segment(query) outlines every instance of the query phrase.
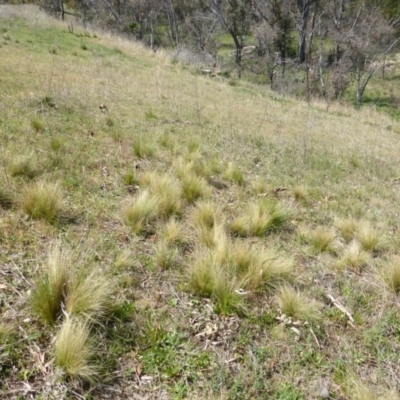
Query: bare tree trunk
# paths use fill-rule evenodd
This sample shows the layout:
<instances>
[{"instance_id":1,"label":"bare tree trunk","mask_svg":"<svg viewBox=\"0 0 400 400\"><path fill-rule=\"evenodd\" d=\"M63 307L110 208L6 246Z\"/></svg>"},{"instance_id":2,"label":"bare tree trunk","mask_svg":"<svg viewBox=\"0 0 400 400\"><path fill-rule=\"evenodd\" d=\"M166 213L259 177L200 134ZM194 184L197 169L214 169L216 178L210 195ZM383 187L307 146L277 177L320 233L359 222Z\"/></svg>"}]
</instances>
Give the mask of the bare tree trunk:
<instances>
[{"instance_id":1,"label":"bare tree trunk","mask_svg":"<svg viewBox=\"0 0 400 400\"><path fill-rule=\"evenodd\" d=\"M306 58L305 56L306 42L306 35L308 19L309 17L310 5L313 0L297 0L297 3L300 14L301 20L301 26L299 36L298 52L297 59L298 62L301 63L305 62Z\"/></svg>"}]
</instances>

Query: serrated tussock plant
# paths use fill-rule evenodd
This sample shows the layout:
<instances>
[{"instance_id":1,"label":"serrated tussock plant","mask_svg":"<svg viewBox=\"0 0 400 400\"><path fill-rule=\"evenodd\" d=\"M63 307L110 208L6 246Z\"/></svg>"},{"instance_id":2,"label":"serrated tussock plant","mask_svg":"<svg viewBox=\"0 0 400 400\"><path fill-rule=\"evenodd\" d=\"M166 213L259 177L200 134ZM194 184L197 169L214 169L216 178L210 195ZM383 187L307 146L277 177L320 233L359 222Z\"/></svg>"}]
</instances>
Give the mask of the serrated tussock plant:
<instances>
[{"instance_id":1,"label":"serrated tussock plant","mask_svg":"<svg viewBox=\"0 0 400 400\"><path fill-rule=\"evenodd\" d=\"M145 174L144 174L141 180L151 195L157 198L158 208L158 217L166 218L172 215L180 215L182 210L182 198L181 194L182 190L179 181L171 176L166 174L159 175L157 172L150 172Z\"/></svg>"},{"instance_id":2,"label":"serrated tussock plant","mask_svg":"<svg viewBox=\"0 0 400 400\"><path fill-rule=\"evenodd\" d=\"M22 197L21 201L24 212L29 216L35 219L42 219L52 223L56 218L62 209L62 197L61 190L58 183L45 182L41 181L29 185L23 189Z\"/></svg>"},{"instance_id":3,"label":"serrated tussock plant","mask_svg":"<svg viewBox=\"0 0 400 400\"><path fill-rule=\"evenodd\" d=\"M344 219L340 219L336 220L334 224L335 226L340 232L343 238L347 241L351 241L354 237L355 233L357 229L358 223L357 221L351 218L346 218Z\"/></svg>"},{"instance_id":4,"label":"serrated tussock plant","mask_svg":"<svg viewBox=\"0 0 400 400\"><path fill-rule=\"evenodd\" d=\"M337 240L334 232L330 229L323 226L319 226L309 233L308 241L309 240L312 250L316 252L334 252L338 250L339 244Z\"/></svg>"},{"instance_id":5,"label":"serrated tussock plant","mask_svg":"<svg viewBox=\"0 0 400 400\"><path fill-rule=\"evenodd\" d=\"M250 205L243 215L233 220L230 226L232 233L242 237L251 236L264 236L269 232L278 229L285 223L289 216L288 211L283 208L279 203L264 199L262 199Z\"/></svg>"},{"instance_id":6,"label":"serrated tussock plant","mask_svg":"<svg viewBox=\"0 0 400 400\"><path fill-rule=\"evenodd\" d=\"M244 175L242 171L237 167L237 165L232 162L229 162L226 169L223 174L223 178L239 185L243 185L245 180L244 179Z\"/></svg>"},{"instance_id":7,"label":"serrated tussock plant","mask_svg":"<svg viewBox=\"0 0 400 400\"><path fill-rule=\"evenodd\" d=\"M97 379L99 371L98 367L93 363L94 353L94 348L93 343L90 337L90 326L86 321L75 318L67 318L61 326L55 340L55 365L61 368L68 377L89 382L93 382Z\"/></svg>"},{"instance_id":8,"label":"serrated tussock plant","mask_svg":"<svg viewBox=\"0 0 400 400\"><path fill-rule=\"evenodd\" d=\"M355 232L355 238L361 245L364 250L372 252L376 252L382 249L383 245L383 241L382 236L376 229L372 227L370 223L366 221L360 221Z\"/></svg>"},{"instance_id":9,"label":"serrated tussock plant","mask_svg":"<svg viewBox=\"0 0 400 400\"><path fill-rule=\"evenodd\" d=\"M114 287L112 279L107 279L102 273L86 264L88 257L80 251L73 251L62 246L58 241L49 252L46 262L36 276L31 297L31 305L33 313L52 326L62 314L71 315L83 315L88 319L95 320L103 318L111 308L111 297Z\"/></svg>"},{"instance_id":10,"label":"serrated tussock plant","mask_svg":"<svg viewBox=\"0 0 400 400\"><path fill-rule=\"evenodd\" d=\"M190 240L183 224L175 218L171 217L160 230L159 235L164 242L169 246L173 245L180 246L187 244Z\"/></svg>"},{"instance_id":11,"label":"serrated tussock plant","mask_svg":"<svg viewBox=\"0 0 400 400\"><path fill-rule=\"evenodd\" d=\"M319 307L317 303L307 297L302 293L290 286L286 284L278 288L276 294L276 299L281 310L283 314L289 317L296 319L308 321L314 321L319 319L320 315Z\"/></svg>"},{"instance_id":12,"label":"serrated tussock plant","mask_svg":"<svg viewBox=\"0 0 400 400\"><path fill-rule=\"evenodd\" d=\"M37 167L37 161L36 157L34 153L30 152L30 153L21 154L14 157L10 160L7 166L7 169L11 177L15 177L19 176L24 177L30 179L34 178L38 174Z\"/></svg>"},{"instance_id":13,"label":"serrated tussock plant","mask_svg":"<svg viewBox=\"0 0 400 400\"><path fill-rule=\"evenodd\" d=\"M400 256L394 256L387 261L383 266L380 271L380 275L383 281L387 286L390 290L397 294L400 294Z\"/></svg>"},{"instance_id":14,"label":"serrated tussock plant","mask_svg":"<svg viewBox=\"0 0 400 400\"><path fill-rule=\"evenodd\" d=\"M168 245L164 240L158 243L156 248L155 261L158 266L163 270L170 269L178 264L178 249L174 246Z\"/></svg>"},{"instance_id":15,"label":"serrated tussock plant","mask_svg":"<svg viewBox=\"0 0 400 400\"><path fill-rule=\"evenodd\" d=\"M371 258L369 253L362 249L361 245L357 241L353 240L345 249L342 256L338 261L337 266L339 269L343 269L347 267L357 271L358 272L367 265Z\"/></svg>"},{"instance_id":16,"label":"serrated tussock plant","mask_svg":"<svg viewBox=\"0 0 400 400\"><path fill-rule=\"evenodd\" d=\"M204 178L197 175L193 173L188 173L181 178L182 192L182 196L185 201L190 204L200 199L209 198L211 195L211 189L207 182Z\"/></svg>"},{"instance_id":17,"label":"serrated tussock plant","mask_svg":"<svg viewBox=\"0 0 400 400\"><path fill-rule=\"evenodd\" d=\"M147 225L156 219L158 215L159 210L158 208L159 204L156 196L151 195L147 190L143 191L135 198L127 204L124 207L122 211L122 218L124 223L135 233L140 233L146 229Z\"/></svg>"}]
</instances>

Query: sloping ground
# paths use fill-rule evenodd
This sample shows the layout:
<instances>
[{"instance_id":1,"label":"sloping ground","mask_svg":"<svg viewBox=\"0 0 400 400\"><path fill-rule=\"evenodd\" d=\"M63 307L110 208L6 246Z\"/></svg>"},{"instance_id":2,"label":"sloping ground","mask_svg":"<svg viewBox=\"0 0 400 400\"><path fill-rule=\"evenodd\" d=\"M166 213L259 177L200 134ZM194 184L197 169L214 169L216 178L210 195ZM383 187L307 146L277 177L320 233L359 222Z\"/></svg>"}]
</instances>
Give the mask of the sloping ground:
<instances>
[{"instance_id":1,"label":"sloping ground","mask_svg":"<svg viewBox=\"0 0 400 400\"><path fill-rule=\"evenodd\" d=\"M69 32L65 25L37 16L30 7L25 19L12 6L0 6L0 144L2 164L0 171L0 398L192 399L318 399L324 387L334 399L399 398L399 301L396 293L400 288L399 236L400 124L372 111L357 112L339 105L307 104L279 97L266 89L241 82L233 86L222 80L199 76L160 53L152 53L137 44L91 32ZM95 355L87 362L95 364L99 376L92 383L61 362L57 344L66 321L86 317L68 310L67 281L59 293L66 298L53 325L45 321L34 300L56 243L63 249L73 249L62 259L76 275L90 276L92 290L100 276L113 283L109 301L113 304L108 314L91 314L90 336ZM26 195L36 182L57 184L62 202L54 215L32 212ZM145 204L158 203L147 215L142 207L137 221L129 212L145 192ZM257 223L279 210L275 225L262 228Z\"/></svg>"}]
</instances>

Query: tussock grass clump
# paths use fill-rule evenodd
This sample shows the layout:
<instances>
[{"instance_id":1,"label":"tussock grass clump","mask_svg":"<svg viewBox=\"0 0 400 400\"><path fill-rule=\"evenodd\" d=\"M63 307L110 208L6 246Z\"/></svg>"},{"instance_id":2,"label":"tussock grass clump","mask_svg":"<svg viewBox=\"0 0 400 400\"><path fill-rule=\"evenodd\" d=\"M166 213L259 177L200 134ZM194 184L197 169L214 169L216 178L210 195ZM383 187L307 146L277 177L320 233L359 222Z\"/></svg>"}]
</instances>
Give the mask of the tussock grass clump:
<instances>
[{"instance_id":1,"label":"tussock grass clump","mask_svg":"<svg viewBox=\"0 0 400 400\"><path fill-rule=\"evenodd\" d=\"M343 237L346 241L349 241L353 239L358 226L358 222L356 220L349 218L345 218L347 219L340 219L336 221L335 222L335 226L340 232Z\"/></svg>"},{"instance_id":2,"label":"tussock grass clump","mask_svg":"<svg viewBox=\"0 0 400 400\"><path fill-rule=\"evenodd\" d=\"M178 250L174 245L172 247L162 240L157 246L155 260L156 264L162 269L165 270L170 269L178 263Z\"/></svg>"},{"instance_id":3,"label":"tussock grass clump","mask_svg":"<svg viewBox=\"0 0 400 400\"><path fill-rule=\"evenodd\" d=\"M174 218L171 218L164 226L161 230L159 235L164 243L169 246L174 245L182 245L188 242L188 237L183 224L178 221Z\"/></svg>"},{"instance_id":4,"label":"tussock grass clump","mask_svg":"<svg viewBox=\"0 0 400 400\"><path fill-rule=\"evenodd\" d=\"M296 290L291 286L285 284L278 289L276 293L276 297L280 310L281 308L282 313L289 317L291 317L295 319L312 321L319 319L319 308L316 302L308 298L303 294Z\"/></svg>"},{"instance_id":5,"label":"tussock grass clump","mask_svg":"<svg viewBox=\"0 0 400 400\"><path fill-rule=\"evenodd\" d=\"M154 172L145 173L141 180L147 187L148 192L157 199L158 207L158 215L163 218L173 215L181 215L182 203L181 194L182 190L178 180L175 179L171 176L165 174L161 176Z\"/></svg>"},{"instance_id":6,"label":"tussock grass clump","mask_svg":"<svg viewBox=\"0 0 400 400\"><path fill-rule=\"evenodd\" d=\"M60 248L60 244L56 244L49 252L47 262L35 281L35 286L31 298L31 306L34 313L50 325L54 324L61 313L65 298L67 294L66 290L68 286L70 277L70 270L73 263L73 256L70 250Z\"/></svg>"},{"instance_id":7,"label":"tussock grass clump","mask_svg":"<svg viewBox=\"0 0 400 400\"><path fill-rule=\"evenodd\" d=\"M376 252L382 249L383 243L382 237L380 233L373 228L369 222L361 221L358 226L355 233L355 238L361 245L364 250L372 252Z\"/></svg>"},{"instance_id":8,"label":"tussock grass clump","mask_svg":"<svg viewBox=\"0 0 400 400\"><path fill-rule=\"evenodd\" d=\"M134 233L141 233L146 229L146 225L153 221L157 218L159 210L158 207L159 205L157 197L153 196L147 191L143 191L134 200L124 207L122 214L123 222L128 226L129 226Z\"/></svg>"},{"instance_id":9,"label":"tussock grass clump","mask_svg":"<svg viewBox=\"0 0 400 400\"><path fill-rule=\"evenodd\" d=\"M222 213L220 209L216 204L211 201L206 200L197 202L191 211L189 219L192 224L195 228L211 229L215 227L217 223L221 222L222 218Z\"/></svg>"},{"instance_id":10,"label":"tussock grass clump","mask_svg":"<svg viewBox=\"0 0 400 400\"><path fill-rule=\"evenodd\" d=\"M132 267L133 267L135 261L133 255L131 251L127 249L121 251L117 256L114 263L114 268L117 270L121 270L128 269Z\"/></svg>"},{"instance_id":11,"label":"tussock grass clump","mask_svg":"<svg viewBox=\"0 0 400 400\"><path fill-rule=\"evenodd\" d=\"M192 266L189 273L189 284L192 291L199 296L211 298L216 302L216 311L224 314L228 314L234 311L238 311L241 307L243 300L238 291L239 287L240 288L234 273L223 261L226 256L225 247L221 246L214 251L205 251L199 247L196 252Z\"/></svg>"},{"instance_id":12,"label":"tussock grass clump","mask_svg":"<svg viewBox=\"0 0 400 400\"><path fill-rule=\"evenodd\" d=\"M241 237L252 236L263 236L269 232L277 229L283 225L288 218L289 214L280 204L266 199L262 199L255 203L251 204L245 215L237 218L231 223L230 228L233 233Z\"/></svg>"},{"instance_id":13,"label":"tussock grass clump","mask_svg":"<svg viewBox=\"0 0 400 400\"><path fill-rule=\"evenodd\" d=\"M215 236L214 246L209 248L200 247L196 249L189 275L189 284L193 292L201 296L214 298L225 304L223 308L228 309L226 302L232 300L232 309L237 307L242 301L239 289L254 291L291 279L293 271L293 261L278 254L274 249L264 250L252 247L245 243L237 242L232 242L222 232Z\"/></svg>"},{"instance_id":14,"label":"tussock grass clump","mask_svg":"<svg viewBox=\"0 0 400 400\"><path fill-rule=\"evenodd\" d=\"M49 222L53 222L61 211L62 207L62 194L58 183L42 182L37 182L30 185L23 190L22 199L22 207L24 212L29 216L35 219L43 219Z\"/></svg>"},{"instance_id":15,"label":"tussock grass clump","mask_svg":"<svg viewBox=\"0 0 400 400\"><path fill-rule=\"evenodd\" d=\"M294 271L294 263L292 258L282 256L274 249L269 249L265 250L253 248L242 244L234 246L230 253L231 261L237 272L240 282L241 287L247 290L255 291L265 286L273 286L280 282L291 279Z\"/></svg>"},{"instance_id":16,"label":"tussock grass clump","mask_svg":"<svg viewBox=\"0 0 400 400\"><path fill-rule=\"evenodd\" d=\"M347 267L359 271L367 265L370 260L370 254L362 249L361 245L356 241L352 241L344 251L342 256L337 265L339 269L343 269Z\"/></svg>"},{"instance_id":17,"label":"tussock grass clump","mask_svg":"<svg viewBox=\"0 0 400 400\"><path fill-rule=\"evenodd\" d=\"M238 168L236 164L229 162L226 169L223 174L223 178L227 180L235 183L239 185L243 185L245 180L244 179L244 175L242 171Z\"/></svg>"},{"instance_id":18,"label":"tussock grass clump","mask_svg":"<svg viewBox=\"0 0 400 400\"><path fill-rule=\"evenodd\" d=\"M41 132L45 130L45 126L46 126L44 121L40 119L33 119L30 124L32 128L33 129L37 132Z\"/></svg>"},{"instance_id":19,"label":"tussock grass clump","mask_svg":"<svg viewBox=\"0 0 400 400\"><path fill-rule=\"evenodd\" d=\"M29 153L25 154L22 154L12 158L7 165L7 169L9 173L12 177L18 177L16 176L24 177L29 179L33 179L38 173L37 168L37 159L33 153Z\"/></svg>"},{"instance_id":20,"label":"tussock grass clump","mask_svg":"<svg viewBox=\"0 0 400 400\"><path fill-rule=\"evenodd\" d=\"M338 248L338 243L335 234L332 230L328 228L323 226L319 226L309 234L309 238L308 239L312 249L316 252L336 252Z\"/></svg>"},{"instance_id":21,"label":"tussock grass clump","mask_svg":"<svg viewBox=\"0 0 400 400\"><path fill-rule=\"evenodd\" d=\"M110 302L110 298L113 288L113 281L107 279L98 271L84 265L85 258L83 254L68 249L62 248L59 242L49 252L47 261L36 277L33 291L31 297L31 305L33 312L48 324L53 325L62 314L64 312L70 315L85 315L85 317L93 320L103 317L111 307Z\"/></svg>"},{"instance_id":22,"label":"tussock grass clump","mask_svg":"<svg viewBox=\"0 0 400 400\"><path fill-rule=\"evenodd\" d=\"M72 378L79 379L90 382L95 381L98 375L99 370L93 362L94 354L93 344L90 338L90 327L88 323L74 318L68 318L63 323L57 335L55 342L55 364L63 369L66 375Z\"/></svg>"},{"instance_id":23,"label":"tussock grass clump","mask_svg":"<svg viewBox=\"0 0 400 400\"><path fill-rule=\"evenodd\" d=\"M302 185L297 185L293 187L292 192L295 200L298 201L302 201L306 200L308 196L308 192L306 188Z\"/></svg>"},{"instance_id":24,"label":"tussock grass clump","mask_svg":"<svg viewBox=\"0 0 400 400\"><path fill-rule=\"evenodd\" d=\"M266 193L268 191L269 187L266 180L265 179L261 177L258 177L251 182L251 190L254 194L258 195Z\"/></svg>"},{"instance_id":25,"label":"tussock grass clump","mask_svg":"<svg viewBox=\"0 0 400 400\"><path fill-rule=\"evenodd\" d=\"M211 197L211 189L206 180L202 177L197 176L193 173L189 173L181 178L182 190L182 195L184 199L189 203L194 203L196 200Z\"/></svg>"},{"instance_id":26,"label":"tussock grass clump","mask_svg":"<svg viewBox=\"0 0 400 400\"><path fill-rule=\"evenodd\" d=\"M50 149L54 152L58 152L62 151L65 145L65 144L60 137L56 136L52 136L49 143L50 147Z\"/></svg>"},{"instance_id":27,"label":"tussock grass clump","mask_svg":"<svg viewBox=\"0 0 400 400\"><path fill-rule=\"evenodd\" d=\"M381 277L384 282L388 287L391 290L398 295L400 292L400 256L394 256L388 261L386 263L380 271Z\"/></svg>"},{"instance_id":28,"label":"tussock grass clump","mask_svg":"<svg viewBox=\"0 0 400 400\"><path fill-rule=\"evenodd\" d=\"M141 159L149 158L153 156L155 152L155 148L154 143L153 143L148 140L141 138L140 138L134 142L133 147L133 151L135 156Z\"/></svg>"},{"instance_id":29,"label":"tussock grass clump","mask_svg":"<svg viewBox=\"0 0 400 400\"><path fill-rule=\"evenodd\" d=\"M123 176L123 181L125 185L130 186L136 185L139 183L139 179L138 179L136 174L135 171L131 170L127 170Z\"/></svg>"},{"instance_id":30,"label":"tussock grass clump","mask_svg":"<svg viewBox=\"0 0 400 400\"><path fill-rule=\"evenodd\" d=\"M94 269L87 271L82 265L79 271L76 267L70 274L68 284L66 289L65 308L66 312L70 315L83 315L88 319L98 319L104 317L111 309L111 302L110 297L113 290L113 281L103 276L98 270Z\"/></svg>"}]
</instances>

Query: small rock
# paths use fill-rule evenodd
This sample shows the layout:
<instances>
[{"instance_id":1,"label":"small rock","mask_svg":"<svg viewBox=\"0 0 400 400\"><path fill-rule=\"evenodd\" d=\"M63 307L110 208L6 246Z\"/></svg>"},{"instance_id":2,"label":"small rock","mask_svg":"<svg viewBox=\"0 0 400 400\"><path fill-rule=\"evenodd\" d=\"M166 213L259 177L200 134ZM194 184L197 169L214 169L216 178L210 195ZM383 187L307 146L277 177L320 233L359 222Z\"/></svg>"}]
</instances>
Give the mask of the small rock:
<instances>
[{"instance_id":1,"label":"small rock","mask_svg":"<svg viewBox=\"0 0 400 400\"><path fill-rule=\"evenodd\" d=\"M321 399L329 399L330 397L328 388L324 385L321 385L319 395Z\"/></svg>"}]
</instances>

